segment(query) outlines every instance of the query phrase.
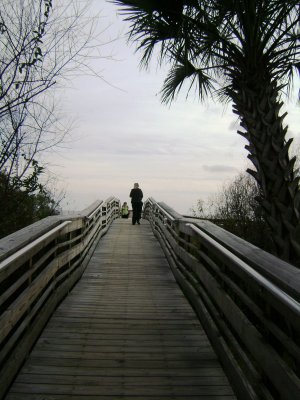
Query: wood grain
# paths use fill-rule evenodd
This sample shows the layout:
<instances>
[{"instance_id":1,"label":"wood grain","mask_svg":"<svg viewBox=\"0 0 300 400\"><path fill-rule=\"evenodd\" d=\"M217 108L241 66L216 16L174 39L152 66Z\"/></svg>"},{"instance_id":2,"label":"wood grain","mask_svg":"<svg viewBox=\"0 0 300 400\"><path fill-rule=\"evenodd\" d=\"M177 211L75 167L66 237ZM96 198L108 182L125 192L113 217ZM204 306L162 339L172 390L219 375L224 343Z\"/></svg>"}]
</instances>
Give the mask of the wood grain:
<instances>
[{"instance_id":1,"label":"wood grain","mask_svg":"<svg viewBox=\"0 0 300 400\"><path fill-rule=\"evenodd\" d=\"M221 366L194 312L175 281L165 257L147 222L143 220L141 225L132 226L129 220L116 220L98 245L82 278L54 313L8 393L5 400L89 399L93 400L138 399L186 399L233 400L235 397Z\"/></svg>"}]
</instances>

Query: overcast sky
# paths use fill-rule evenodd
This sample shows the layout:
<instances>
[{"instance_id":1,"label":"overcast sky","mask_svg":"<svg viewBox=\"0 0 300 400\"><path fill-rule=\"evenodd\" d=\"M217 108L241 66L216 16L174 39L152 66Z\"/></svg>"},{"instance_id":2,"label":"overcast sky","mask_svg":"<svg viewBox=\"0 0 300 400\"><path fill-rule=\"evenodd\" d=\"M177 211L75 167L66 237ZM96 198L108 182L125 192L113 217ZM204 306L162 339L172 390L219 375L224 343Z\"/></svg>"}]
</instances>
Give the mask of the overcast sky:
<instances>
[{"instance_id":1,"label":"overcast sky","mask_svg":"<svg viewBox=\"0 0 300 400\"><path fill-rule=\"evenodd\" d=\"M153 197L158 201L163 201L180 213L186 213L200 199L206 199L218 191L222 185L244 170L247 163L247 153L244 149L245 140L236 133L238 126L237 119L232 112L230 104L226 106L210 102L203 104L192 98L187 100L183 94L171 106L161 105L159 93L166 71L156 68L154 63L148 71L139 69L139 54L134 54L134 45L128 46L125 37L126 27L117 13L116 7L104 0L93 0L93 11L101 13L100 30L109 27L102 35L104 43L118 36L117 40L100 48L104 58L94 61L94 67L100 71L105 80L84 76L74 79L71 87L65 90L61 102L62 109L66 117L75 119L71 142L57 154L52 154L50 160L50 169L59 179L57 185L64 188L66 192L63 209L81 210L97 199L104 200L112 194L122 201L130 201L128 196L134 182L139 182L144 194L144 198ZM299 109L294 96L287 105L289 114L285 121L289 126L289 135L296 138L299 144L300 135L299 124Z\"/></svg>"}]
</instances>

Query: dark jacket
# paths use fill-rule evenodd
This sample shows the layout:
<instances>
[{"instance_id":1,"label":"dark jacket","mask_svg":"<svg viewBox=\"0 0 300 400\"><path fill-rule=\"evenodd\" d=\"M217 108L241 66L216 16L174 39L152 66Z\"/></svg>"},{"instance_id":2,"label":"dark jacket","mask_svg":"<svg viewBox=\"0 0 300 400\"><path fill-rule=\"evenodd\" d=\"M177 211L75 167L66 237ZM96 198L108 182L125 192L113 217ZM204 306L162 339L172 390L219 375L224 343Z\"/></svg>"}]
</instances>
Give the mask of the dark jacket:
<instances>
[{"instance_id":1,"label":"dark jacket","mask_svg":"<svg viewBox=\"0 0 300 400\"><path fill-rule=\"evenodd\" d=\"M135 189L131 189L131 191L129 197L131 197L131 202L134 203L138 203L142 202L143 194L142 190L139 188L133 188Z\"/></svg>"}]
</instances>

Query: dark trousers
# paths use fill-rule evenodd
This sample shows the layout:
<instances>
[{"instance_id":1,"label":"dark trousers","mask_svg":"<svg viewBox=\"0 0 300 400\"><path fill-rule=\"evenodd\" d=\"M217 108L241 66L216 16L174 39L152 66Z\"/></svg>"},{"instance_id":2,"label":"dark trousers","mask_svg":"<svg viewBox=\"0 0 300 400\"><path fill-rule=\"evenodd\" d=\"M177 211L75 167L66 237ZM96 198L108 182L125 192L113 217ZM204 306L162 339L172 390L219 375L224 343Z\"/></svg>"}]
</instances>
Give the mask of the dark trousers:
<instances>
[{"instance_id":1,"label":"dark trousers","mask_svg":"<svg viewBox=\"0 0 300 400\"><path fill-rule=\"evenodd\" d=\"M141 202L132 202L133 215L132 216L132 224L136 224L135 223L140 221L141 217L142 207L143 203Z\"/></svg>"}]
</instances>

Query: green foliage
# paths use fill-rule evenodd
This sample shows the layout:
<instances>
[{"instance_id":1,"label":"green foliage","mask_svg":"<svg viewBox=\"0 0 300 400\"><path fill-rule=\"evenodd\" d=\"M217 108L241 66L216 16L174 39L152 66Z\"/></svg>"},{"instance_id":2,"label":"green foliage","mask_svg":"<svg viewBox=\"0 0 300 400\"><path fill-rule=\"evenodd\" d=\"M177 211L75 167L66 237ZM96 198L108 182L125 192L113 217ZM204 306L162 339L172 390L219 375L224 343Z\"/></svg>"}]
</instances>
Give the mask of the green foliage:
<instances>
[{"instance_id":1,"label":"green foliage","mask_svg":"<svg viewBox=\"0 0 300 400\"><path fill-rule=\"evenodd\" d=\"M54 199L49 190L38 182L38 164L36 164L34 173L24 180L24 185L22 186L21 182L16 183L8 178L7 174L0 172L0 238L12 233L30 224L48 216L59 214L59 203Z\"/></svg>"}]
</instances>

